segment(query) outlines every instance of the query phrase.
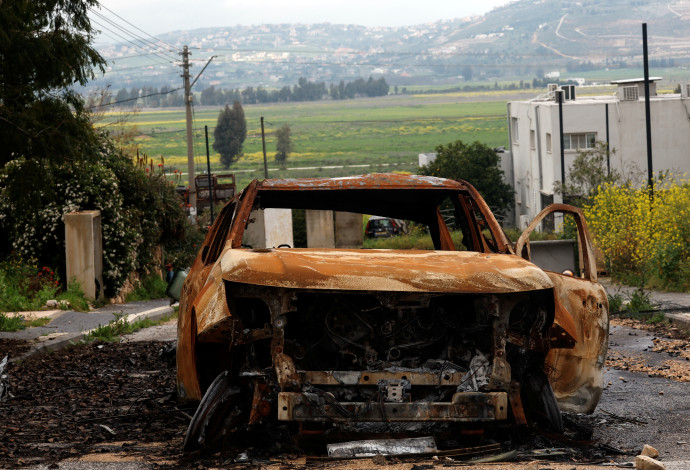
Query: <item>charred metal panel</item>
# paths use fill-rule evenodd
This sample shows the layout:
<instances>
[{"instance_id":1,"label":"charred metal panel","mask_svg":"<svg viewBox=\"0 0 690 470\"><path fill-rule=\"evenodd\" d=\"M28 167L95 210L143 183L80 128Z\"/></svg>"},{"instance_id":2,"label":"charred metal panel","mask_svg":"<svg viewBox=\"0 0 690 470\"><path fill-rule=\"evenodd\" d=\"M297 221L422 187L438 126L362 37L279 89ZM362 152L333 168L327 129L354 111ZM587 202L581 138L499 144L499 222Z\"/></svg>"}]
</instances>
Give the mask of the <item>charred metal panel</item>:
<instances>
[{"instance_id":1,"label":"charred metal panel","mask_svg":"<svg viewBox=\"0 0 690 470\"><path fill-rule=\"evenodd\" d=\"M445 371L437 372L418 370L411 370L407 371L298 371L302 382L314 385L339 385L343 386L356 385L364 386L369 385L375 385L381 381L407 380L412 385L438 386L447 385L460 385L463 381L466 373L462 372Z\"/></svg>"},{"instance_id":2,"label":"charred metal panel","mask_svg":"<svg viewBox=\"0 0 690 470\"><path fill-rule=\"evenodd\" d=\"M388 402L377 403L365 402L334 402L326 400L320 395L305 393L283 392L278 394L278 419L285 421L346 422L377 422L422 421L478 422L507 420L508 394L504 392L483 393L463 392L454 394L450 402L410 402L406 403Z\"/></svg>"},{"instance_id":3,"label":"charred metal panel","mask_svg":"<svg viewBox=\"0 0 690 470\"><path fill-rule=\"evenodd\" d=\"M609 323L607 295L603 287L597 283L554 273L549 273L555 285L561 304L572 314L576 328L576 345L571 349L551 349L546 359L550 372L550 381L560 408L564 411L587 413L593 412L602 393L604 369L608 345Z\"/></svg>"}]
</instances>

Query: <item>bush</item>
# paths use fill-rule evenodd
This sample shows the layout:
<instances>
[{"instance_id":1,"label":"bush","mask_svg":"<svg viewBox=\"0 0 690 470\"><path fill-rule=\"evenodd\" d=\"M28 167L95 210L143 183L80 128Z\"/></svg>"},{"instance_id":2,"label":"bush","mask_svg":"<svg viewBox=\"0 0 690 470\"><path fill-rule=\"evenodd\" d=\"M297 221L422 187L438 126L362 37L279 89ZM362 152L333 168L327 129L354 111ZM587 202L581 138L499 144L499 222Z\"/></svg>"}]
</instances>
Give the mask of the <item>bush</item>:
<instances>
[{"instance_id":1,"label":"bush","mask_svg":"<svg viewBox=\"0 0 690 470\"><path fill-rule=\"evenodd\" d=\"M133 164L133 161L116 149L107 135L100 134L95 160L85 158L58 163L20 158L9 162L0 172L0 250L5 249L5 255L13 250L25 257L37 258L41 264L60 267L61 278L65 278L64 228L63 219L65 214L77 210L100 210L103 251L103 275L105 296L113 297L133 270L145 275L160 261L153 257L158 245L173 245L187 239L191 231L179 197L172 186L161 173L155 174ZM40 175L40 181L35 181L36 175Z\"/></svg>"},{"instance_id":2,"label":"bush","mask_svg":"<svg viewBox=\"0 0 690 470\"><path fill-rule=\"evenodd\" d=\"M603 185L591 204L583 207L595 243L605 256L609 270L614 278L635 285L674 290L690 290L690 183L667 176L657 179L653 199L646 189L638 189L628 185Z\"/></svg>"}]
</instances>

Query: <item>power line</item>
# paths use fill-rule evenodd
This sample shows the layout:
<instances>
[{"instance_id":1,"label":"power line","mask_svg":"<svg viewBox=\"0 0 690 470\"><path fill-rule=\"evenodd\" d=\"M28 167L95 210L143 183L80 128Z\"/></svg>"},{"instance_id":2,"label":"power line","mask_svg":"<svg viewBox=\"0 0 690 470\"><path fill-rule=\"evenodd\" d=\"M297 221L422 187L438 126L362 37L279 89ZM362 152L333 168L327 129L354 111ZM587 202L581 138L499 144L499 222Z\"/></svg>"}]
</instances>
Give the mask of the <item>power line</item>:
<instances>
[{"instance_id":1,"label":"power line","mask_svg":"<svg viewBox=\"0 0 690 470\"><path fill-rule=\"evenodd\" d=\"M101 4L100 6L115 16L131 26L141 32L172 49L176 47L144 31L140 28L128 21L124 18L118 15L118 14Z\"/></svg>"},{"instance_id":2,"label":"power line","mask_svg":"<svg viewBox=\"0 0 690 470\"><path fill-rule=\"evenodd\" d=\"M116 32L104 25L100 23L97 20L93 19L91 21L100 27L119 37L123 40L128 42L134 46L136 48L147 50L145 48L140 45L127 38ZM165 59L165 58L154 52L153 54L156 55L167 63L170 62Z\"/></svg>"},{"instance_id":3,"label":"power line","mask_svg":"<svg viewBox=\"0 0 690 470\"><path fill-rule=\"evenodd\" d=\"M117 29L141 42L144 46L149 47L160 49L160 45L154 43L142 37L113 21L95 10L91 9L92 13ZM160 54L159 52L154 49L154 50L150 52L165 60L169 59L174 61L176 59L174 57Z\"/></svg>"},{"instance_id":4,"label":"power line","mask_svg":"<svg viewBox=\"0 0 690 470\"><path fill-rule=\"evenodd\" d=\"M148 53L135 54L126 56L122 56L109 58L106 59L112 62L125 59L140 57L145 56L154 55L158 52L146 52ZM164 52L176 52L173 50L168 50Z\"/></svg>"},{"instance_id":5,"label":"power line","mask_svg":"<svg viewBox=\"0 0 690 470\"><path fill-rule=\"evenodd\" d=\"M168 67L175 66L172 64L150 63L150 64L121 68L115 68L108 70L106 70L106 73L119 72L135 69L139 69L143 68L159 66L157 67Z\"/></svg>"}]
</instances>

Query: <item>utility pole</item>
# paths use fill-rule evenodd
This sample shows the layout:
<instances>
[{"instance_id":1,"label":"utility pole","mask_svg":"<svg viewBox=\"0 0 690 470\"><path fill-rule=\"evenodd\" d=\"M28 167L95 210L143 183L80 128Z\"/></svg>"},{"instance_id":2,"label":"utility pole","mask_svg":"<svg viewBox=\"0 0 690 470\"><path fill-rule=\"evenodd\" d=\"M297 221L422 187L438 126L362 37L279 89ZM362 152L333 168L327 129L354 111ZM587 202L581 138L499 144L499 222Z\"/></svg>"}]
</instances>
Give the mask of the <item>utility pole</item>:
<instances>
[{"instance_id":1,"label":"utility pole","mask_svg":"<svg viewBox=\"0 0 690 470\"><path fill-rule=\"evenodd\" d=\"M654 193L654 182L653 169L652 146L651 122L650 111L650 97L648 53L647 30L647 23L642 23L643 47L644 86L645 94L645 112L646 134L646 140L648 167L648 186L650 197L653 201Z\"/></svg>"},{"instance_id":2,"label":"utility pole","mask_svg":"<svg viewBox=\"0 0 690 470\"><path fill-rule=\"evenodd\" d=\"M186 127L187 147L188 167L189 189L189 196L190 212L194 218L196 214L196 202L195 169L192 136L192 109L191 111L192 100L189 69L189 57L190 53L186 44L181 54L183 57L183 66L184 92L184 99L186 111Z\"/></svg>"},{"instance_id":3,"label":"utility pole","mask_svg":"<svg viewBox=\"0 0 690 470\"><path fill-rule=\"evenodd\" d=\"M264 117L262 116L260 117L261 129L262 141L263 155L264 169L264 173L265 179L269 179L268 178L267 159L266 154L265 133L264 128Z\"/></svg>"}]
</instances>

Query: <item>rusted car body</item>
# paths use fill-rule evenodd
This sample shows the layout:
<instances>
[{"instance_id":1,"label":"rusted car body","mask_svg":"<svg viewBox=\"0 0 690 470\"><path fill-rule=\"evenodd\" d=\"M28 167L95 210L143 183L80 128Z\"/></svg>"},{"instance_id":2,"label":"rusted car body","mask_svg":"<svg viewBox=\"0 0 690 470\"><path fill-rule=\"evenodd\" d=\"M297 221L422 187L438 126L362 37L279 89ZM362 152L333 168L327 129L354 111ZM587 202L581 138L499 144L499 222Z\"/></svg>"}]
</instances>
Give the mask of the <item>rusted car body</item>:
<instances>
[{"instance_id":1,"label":"rusted car body","mask_svg":"<svg viewBox=\"0 0 690 470\"><path fill-rule=\"evenodd\" d=\"M441 422L471 425L490 423L534 423L558 432L562 427L556 401L565 411L592 412L601 393L608 332L608 307L606 293L597 280L585 221L578 209L563 205L549 206L515 244L519 257L480 194L467 182L420 176L381 174L343 178L254 181L223 208L192 267L183 288L178 325L177 372L178 398L201 403L184 444L190 449L210 442L214 422L225 426L275 420L307 424L349 422ZM435 251L298 248L254 249L242 245L244 231L252 221L252 211L265 208L284 208L343 211L401 219L428 227ZM530 262L528 235L543 217L555 211L571 213L577 221L582 272L578 277L544 271ZM461 243L454 242L440 207L454 210L453 229L462 235Z\"/></svg>"}]
</instances>

